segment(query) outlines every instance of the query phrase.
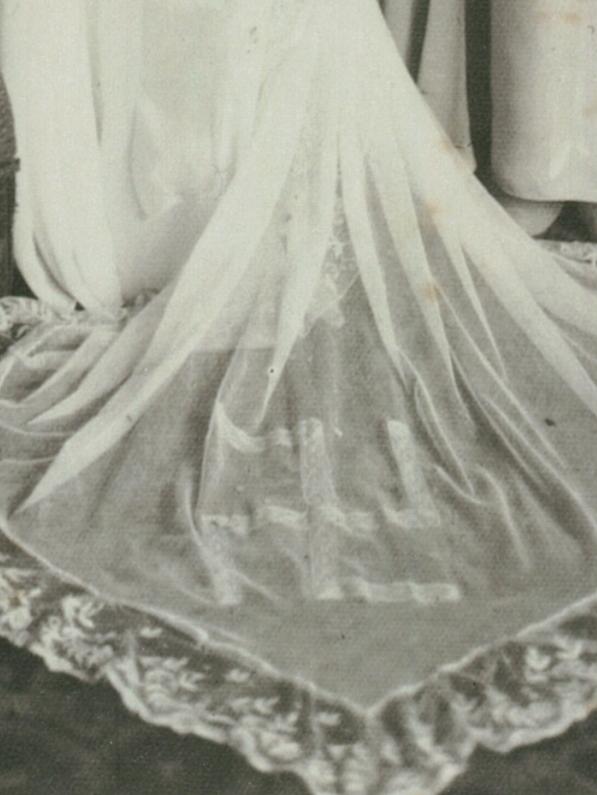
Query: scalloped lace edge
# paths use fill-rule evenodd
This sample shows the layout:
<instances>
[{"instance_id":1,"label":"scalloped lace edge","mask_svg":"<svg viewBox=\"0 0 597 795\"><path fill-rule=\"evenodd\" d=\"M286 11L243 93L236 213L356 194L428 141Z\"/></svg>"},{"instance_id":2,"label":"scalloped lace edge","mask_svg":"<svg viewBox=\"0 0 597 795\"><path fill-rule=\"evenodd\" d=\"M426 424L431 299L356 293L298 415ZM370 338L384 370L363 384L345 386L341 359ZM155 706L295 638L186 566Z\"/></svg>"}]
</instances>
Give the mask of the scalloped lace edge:
<instances>
[{"instance_id":1,"label":"scalloped lace edge","mask_svg":"<svg viewBox=\"0 0 597 795\"><path fill-rule=\"evenodd\" d=\"M255 661L242 660L205 640L198 644L153 616L106 602L50 571L3 536L0 540L0 636L42 658L50 670L71 674L85 681L108 680L118 693L126 707L147 722L231 746L261 772L295 772L316 795L437 795L465 770L472 752L480 745L501 753L559 735L597 709L597 593L577 602L564 611L505 640L477 650L460 661L446 665L416 687L394 693L372 709L364 712L311 686L286 679ZM12 330L58 318L40 303L25 299L0 299L0 330L13 339ZM585 262L597 249L583 251Z\"/></svg>"},{"instance_id":2,"label":"scalloped lace edge","mask_svg":"<svg viewBox=\"0 0 597 795\"><path fill-rule=\"evenodd\" d=\"M502 753L561 734L597 707L597 594L582 600L548 620L442 668L415 688L396 693L372 710L363 712L307 685L287 680L262 666L239 658L204 640L199 644L150 615L109 603L63 581L14 546L14 553L0 554L0 636L42 658L50 670L70 674L86 681L107 680L117 691L126 707L149 723L228 745L240 752L252 766L263 772L293 772L317 795L411 795L420 791L436 795L465 770L475 747L483 746ZM13 545L3 539L4 553Z\"/></svg>"}]
</instances>

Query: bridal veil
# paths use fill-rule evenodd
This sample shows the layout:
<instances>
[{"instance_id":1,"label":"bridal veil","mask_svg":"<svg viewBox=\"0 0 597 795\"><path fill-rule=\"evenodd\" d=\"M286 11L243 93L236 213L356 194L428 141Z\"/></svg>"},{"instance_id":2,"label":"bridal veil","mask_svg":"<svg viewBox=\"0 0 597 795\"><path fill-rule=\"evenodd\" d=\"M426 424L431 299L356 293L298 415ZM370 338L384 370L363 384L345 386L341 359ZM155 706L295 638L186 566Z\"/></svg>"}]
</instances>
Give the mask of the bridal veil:
<instances>
[{"instance_id":1,"label":"bridal veil","mask_svg":"<svg viewBox=\"0 0 597 795\"><path fill-rule=\"evenodd\" d=\"M592 268L541 247L523 235L476 181L417 94L374 0L171 0L9 2L2 10L3 67L14 108L21 166L15 236L19 266L41 302L4 301L15 340L0 361L0 526L16 558L43 580L32 602L62 606L36 647L73 666L73 649L89 631L103 642L79 647L78 673L88 665L110 677L129 704L148 718L231 742L263 769L296 769L317 794L438 792L479 741L499 748L548 734L579 716L588 686L582 662L589 639L562 642L562 612L593 596L597 563L597 497L595 490L597 296ZM480 676L477 694L491 717L481 726L463 688L444 704L452 719L448 742L441 740L441 698L425 684L458 669L462 681L479 653L502 655L521 647L517 694L528 694L518 724L511 693ZM534 692L527 669L557 636L560 645L545 665L566 684ZM522 642L520 632L553 621L550 642ZM497 730L499 705L510 711L511 732ZM155 691L143 677L154 661ZM57 640L65 621L79 630ZM101 632L92 629L96 615L108 616ZM74 607L91 599L86 620Z\"/></svg>"}]
</instances>

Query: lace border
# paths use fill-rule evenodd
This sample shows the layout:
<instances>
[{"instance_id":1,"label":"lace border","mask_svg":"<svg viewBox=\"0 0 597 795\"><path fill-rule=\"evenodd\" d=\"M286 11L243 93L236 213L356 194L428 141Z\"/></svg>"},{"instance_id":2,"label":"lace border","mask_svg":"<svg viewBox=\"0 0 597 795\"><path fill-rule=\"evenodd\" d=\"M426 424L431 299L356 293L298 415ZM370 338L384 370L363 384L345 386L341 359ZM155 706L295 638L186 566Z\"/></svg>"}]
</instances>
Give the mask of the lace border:
<instances>
[{"instance_id":1,"label":"lace border","mask_svg":"<svg viewBox=\"0 0 597 795\"><path fill-rule=\"evenodd\" d=\"M597 594L544 623L528 629L516 637L477 652L454 665L445 667L416 688L396 693L371 711L361 711L304 683L289 681L260 663L236 657L206 640L200 644L154 617L106 601L64 581L0 534L0 635L42 657L51 670L68 673L89 682L104 677L115 687L127 707L151 723L226 744L241 752L254 767L264 772L293 772L301 778L315 795L438 795L465 767L478 744L500 752L558 735L588 715L597 705ZM0 300L0 352L26 328L52 319L52 312L27 299ZM595 255L593 247L582 259Z\"/></svg>"},{"instance_id":2,"label":"lace border","mask_svg":"<svg viewBox=\"0 0 597 795\"><path fill-rule=\"evenodd\" d=\"M586 600L547 622L441 670L415 689L395 694L380 707L364 713L304 684L286 680L262 665L237 658L206 642L198 643L151 616L107 602L61 580L2 536L0 540L0 635L42 657L49 668L89 681L105 678L116 688L126 706L146 721L229 745L242 753L255 768L264 772L293 772L300 776L315 795L436 795L467 767L468 759L478 744L502 752L557 735L588 715L597 703L597 595Z\"/></svg>"}]
</instances>

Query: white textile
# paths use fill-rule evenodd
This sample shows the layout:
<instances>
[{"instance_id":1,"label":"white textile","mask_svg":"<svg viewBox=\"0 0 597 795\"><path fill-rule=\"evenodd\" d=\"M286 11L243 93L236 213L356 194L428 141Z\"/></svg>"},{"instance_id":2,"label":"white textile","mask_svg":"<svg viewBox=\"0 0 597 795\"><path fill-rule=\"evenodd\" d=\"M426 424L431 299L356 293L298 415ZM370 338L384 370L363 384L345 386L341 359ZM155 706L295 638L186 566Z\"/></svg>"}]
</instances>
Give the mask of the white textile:
<instances>
[{"instance_id":1,"label":"white textile","mask_svg":"<svg viewBox=\"0 0 597 795\"><path fill-rule=\"evenodd\" d=\"M15 110L22 168L17 236L21 267L48 310L0 359L0 524L8 537L60 575L112 601L162 618L191 637L268 666L312 694L333 693L356 710L367 710L445 665L551 615L594 590L597 571L597 501L593 455L597 433L597 376L592 348L597 331L597 301L592 270L541 248L525 236L482 189L431 116L402 63L375 0L234 0L220 3L62 0L58 3L8 2L3 5L4 66Z\"/></svg>"}]
</instances>

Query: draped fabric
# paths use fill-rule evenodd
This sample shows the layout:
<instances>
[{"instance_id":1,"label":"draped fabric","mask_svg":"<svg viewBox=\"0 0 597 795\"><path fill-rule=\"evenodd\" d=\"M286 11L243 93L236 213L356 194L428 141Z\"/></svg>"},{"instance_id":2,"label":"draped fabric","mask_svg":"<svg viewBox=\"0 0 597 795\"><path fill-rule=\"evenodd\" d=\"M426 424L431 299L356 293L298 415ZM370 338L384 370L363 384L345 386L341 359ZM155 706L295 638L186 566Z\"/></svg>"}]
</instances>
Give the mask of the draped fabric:
<instances>
[{"instance_id":1,"label":"draped fabric","mask_svg":"<svg viewBox=\"0 0 597 795\"><path fill-rule=\"evenodd\" d=\"M502 0L492 4L494 133L493 169L499 184L510 194L533 200L557 200L597 202L597 15L597 2L591 0L531 0L522 4L511 0Z\"/></svg>"},{"instance_id":2,"label":"draped fabric","mask_svg":"<svg viewBox=\"0 0 597 795\"><path fill-rule=\"evenodd\" d=\"M466 53L479 35L479 10L459 0L444 2L425 0L385 0L386 18L425 95L457 146L465 145L470 138L468 105L475 116L480 106L492 117L492 147L491 160L495 181L507 193L521 198L540 201L597 202L597 148L594 143L597 132L595 111L597 71L595 39L597 22L597 3L593 0L498 0L484 6L491 32L490 44L483 58L477 56L473 66L478 80L466 82ZM492 108L488 108L484 92L491 79Z\"/></svg>"},{"instance_id":3,"label":"draped fabric","mask_svg":"<svg viewBox=\"0 0 597 795\"><path fill-rule=\"evenodd\" d=\"M594 451L597 405L593 348L597 322L594 268L536 246L480 187L419 96L374 0L239 0L173 3L66 0L60 4L4 3L2 63L14 104L21 168L16 236L20 265L42 302L30 305L30 319L14 315L14 341L0 361L0 525L6 538L60 581L115 607L118 620L105 636L110 645L127 609L135 609L148 644L153 636L143 621L160 620L204 656L183 697L204 677L212 710L225 689L212 659L233 660L228 683L253 696L253 680L285 682L306 713L332 698L350 714L377 753L352 790L348 768L342 780L316 774L318 749L302 772L315 793L410 793L408 748L390 748L381 740L392 717L379 707L425 681L434 672L562 610L595 590L597 536ZM428 740L434 763L433 792L457 769ZM291 720L279 690L256 723ZM209 734L201 711L176 726ZM126 698L136 704L134 661L126 666ZM244 734L241 750L264 764Z\"/></svg>"},{"instance_id":4,"label":"draped fabric","mask_svg":"<svg viewBox=\"0 0 597 795\"><path fill-rule=\"evenodd\" d=\"M417 82L421 91L454 144L474 164L475 160L472 148L467 88L466 27L466 0L385 0L383 7L387 23L393 34L400 52L411 73Z\"/></svg>"}]
</instances>

